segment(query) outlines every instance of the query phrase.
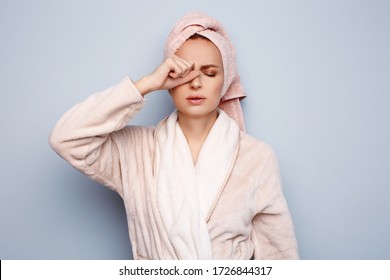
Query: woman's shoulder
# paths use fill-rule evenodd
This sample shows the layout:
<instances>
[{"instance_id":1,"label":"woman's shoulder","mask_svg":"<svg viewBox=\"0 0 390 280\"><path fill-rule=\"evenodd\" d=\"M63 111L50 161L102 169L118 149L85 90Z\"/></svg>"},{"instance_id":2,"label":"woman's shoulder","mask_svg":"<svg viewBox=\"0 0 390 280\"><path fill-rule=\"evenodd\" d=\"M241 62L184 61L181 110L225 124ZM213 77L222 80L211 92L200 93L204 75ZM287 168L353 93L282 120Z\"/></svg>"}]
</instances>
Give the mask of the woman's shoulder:
<instances>
[{"instance_id":1,"label":"woman's shoulder","mask_svg":"<svg viewBox=\"0 0 390 280\"><path fill-rule=\"evenodd\" d=\"M245 132L241 131L240 134L240 153L245 156L250 158L257 162L260 161L265 161L271 158L276 158L275 153L273 149L269 144L250 135Z\"/></svg>"}]
</instances>

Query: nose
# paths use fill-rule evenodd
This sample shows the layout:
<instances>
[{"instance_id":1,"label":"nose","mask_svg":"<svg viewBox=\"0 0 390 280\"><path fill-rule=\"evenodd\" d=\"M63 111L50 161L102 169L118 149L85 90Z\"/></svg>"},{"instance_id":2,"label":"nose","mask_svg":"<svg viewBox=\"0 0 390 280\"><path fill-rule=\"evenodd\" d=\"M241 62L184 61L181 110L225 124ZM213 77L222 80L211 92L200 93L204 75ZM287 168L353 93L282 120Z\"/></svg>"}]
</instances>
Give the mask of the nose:
<instances>
[{"instance_id":1,"label":"nose","mask_svg":"<svg viewBox=\"0 0 390 280\"><path fill-rule=\"evenodd\" d=\"M190 88L195 90L201 88L201 86L202 86L200 77L199 76L197 77L190 82Z\"/></svg>"}]
</instances>

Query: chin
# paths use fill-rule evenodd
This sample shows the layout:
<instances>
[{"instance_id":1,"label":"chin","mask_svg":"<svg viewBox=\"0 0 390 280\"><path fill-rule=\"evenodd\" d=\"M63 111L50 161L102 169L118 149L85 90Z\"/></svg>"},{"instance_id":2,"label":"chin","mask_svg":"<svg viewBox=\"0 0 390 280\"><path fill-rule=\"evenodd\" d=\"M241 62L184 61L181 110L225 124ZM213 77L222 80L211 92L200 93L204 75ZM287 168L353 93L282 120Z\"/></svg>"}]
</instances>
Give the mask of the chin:
<instances>
[{"instance_id":1,"label":"chin","mask_svg":"<svg viewBox=\"0 0 390 280\"><path fill-rule=\"evenodd\" d=\"M212 116L215 114L217 114L217 108L203 108L200 106L194 106L190 108L180 108L176 107L179 113L184 115L188 117L199 118L203 117Z\"/></svg>"}]
</instances>

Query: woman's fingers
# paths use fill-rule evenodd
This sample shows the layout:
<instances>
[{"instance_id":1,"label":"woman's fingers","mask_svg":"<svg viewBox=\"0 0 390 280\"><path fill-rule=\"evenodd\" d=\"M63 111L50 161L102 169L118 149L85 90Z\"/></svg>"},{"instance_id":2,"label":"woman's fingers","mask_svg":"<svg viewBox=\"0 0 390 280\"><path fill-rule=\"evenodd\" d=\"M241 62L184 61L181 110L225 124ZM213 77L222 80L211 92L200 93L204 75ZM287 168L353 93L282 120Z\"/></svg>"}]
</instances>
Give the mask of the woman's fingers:
<instances>
[{"instance_id":1,"label":"woman's fingers","mask_svg":"<svg viewBox=\"0 0 390 280\"><path fill-rule=\"evenodd\" d=\"M183 73L181 77L186 77L194 68L194 64L193 62L184 60L179 58L180 60L184 65L184 69Z\"/></svg>"},{"instance_id":2,"label":"woman's fingers","mask_svg":"<svg viewBox=\"0 0 390 280\"><path fill-rule=\"evenodd\" d=\"M196 78L201 73L197 70L193 70L183 77L173 78L168 81L167 85L167 89L170 89L186 83Z\"/></svg>"},{"instance_id":3,"label":"woman's fingers","mask_svg":"<svg viewBox=\"0 0 390 280\"><path fill-rule=\"evenodd\" d=\"M170 70L169 76L174 79L187 76L193 69L193 63L182 59L175 55L167 59L166 58L166 63L167 63Z\"/></svg>"},{"instance_id":4,"label":"woman's fingers","mask_svg":"<svg viewBox=\"0 0 390 280\"><path fill-rule=\"evenodd\" d=\"M185 60L177 56L173 55L173 56L168 58L158 67L149 75L141 79L137 84L141 89L143 94L159 90L166 89L170 89L184 83L186 83L199 75L199 71L194 71L194 63Z\"/></svg>"}]
</instances>

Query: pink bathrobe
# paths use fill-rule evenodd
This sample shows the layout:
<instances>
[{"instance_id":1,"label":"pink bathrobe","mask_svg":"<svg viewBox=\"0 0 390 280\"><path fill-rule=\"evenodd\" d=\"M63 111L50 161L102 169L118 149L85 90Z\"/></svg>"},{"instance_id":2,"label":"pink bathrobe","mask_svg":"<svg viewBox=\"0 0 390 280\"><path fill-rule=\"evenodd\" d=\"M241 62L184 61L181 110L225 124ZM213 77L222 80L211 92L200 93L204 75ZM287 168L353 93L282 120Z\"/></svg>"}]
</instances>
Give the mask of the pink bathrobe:
<instances>
[{"instance_id":1,"label":"pink bathrobe","mask_svg":"<svg viewBox=\"0 0 390 280\"><path fill-rule=\"evenodd\" d=\"M154 160L156 143L155 136L159 128L132 126L126 126L128 122L144 105L144 100L129 78L125 78L118 84L102 92L93 95L67 112L57 123L50 137L50 144L56 152L78 170L95 180L118 192L124 201L134 259L183 259L169 236L169 231L164 226L156 198L156 184ZM206 219L214 259L289 259L298 259L298 251L292 223L286 202L282 192L277 162L274 154L268 146L241 131L239 138L239 148L226 181L215 198L212 210Z\"/></svg>"}]
</instances>

